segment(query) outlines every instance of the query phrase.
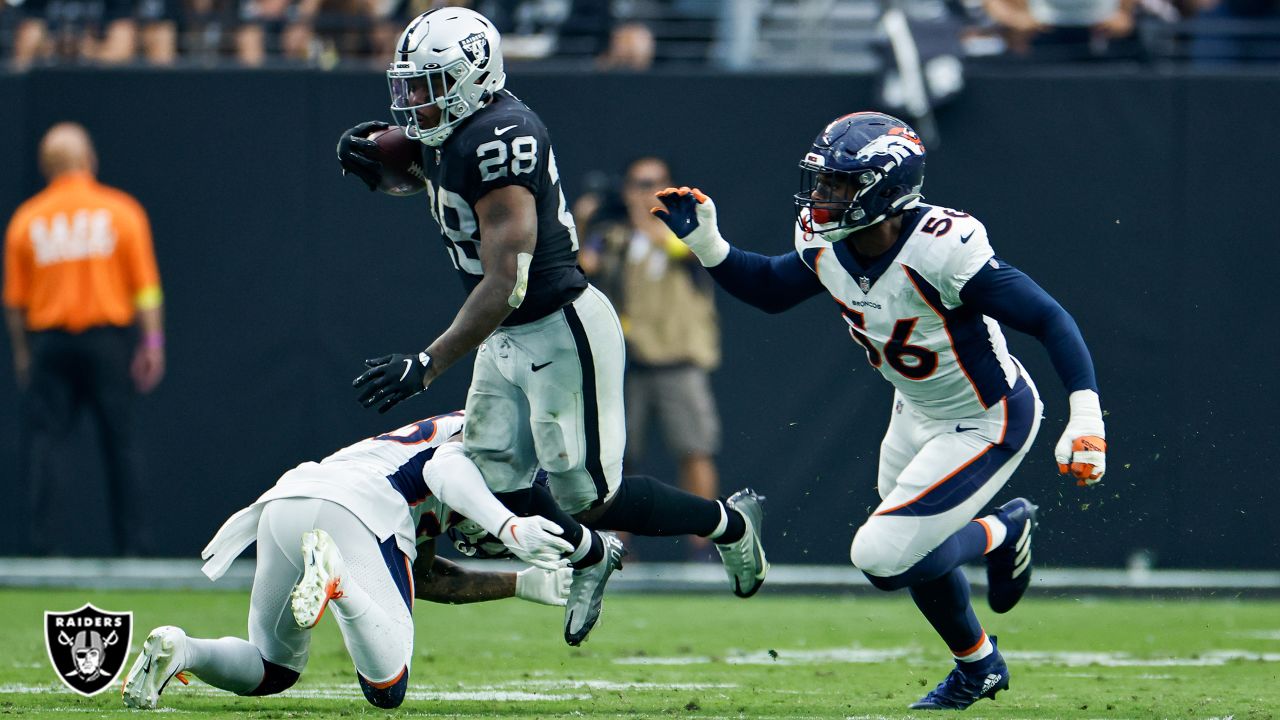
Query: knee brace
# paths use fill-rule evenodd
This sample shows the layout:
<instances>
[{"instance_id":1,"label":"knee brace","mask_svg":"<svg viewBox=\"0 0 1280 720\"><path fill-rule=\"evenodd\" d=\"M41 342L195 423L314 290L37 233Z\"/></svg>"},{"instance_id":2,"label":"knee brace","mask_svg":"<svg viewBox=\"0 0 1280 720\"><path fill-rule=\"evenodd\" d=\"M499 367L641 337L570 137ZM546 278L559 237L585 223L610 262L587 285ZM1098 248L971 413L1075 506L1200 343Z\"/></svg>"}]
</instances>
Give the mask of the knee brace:
<instances>
[{"instance_id":1,"label":"knee brace","mask_svg":"<svg viewBox=\"0 0 1280 720\"><path fill-rule=\"evenodd\" d=\"M300 673L288 668L263 659L264 672L263 678L258 687L246 695L253 696L263 696L277 694L293 686L300 677Z\"/></svg>"},{"instance_id":2,"label":"knee brace","mask_svg":"<svg viewBox=\"0 0 1280 720\"><path fill-rule=\"evenodd\" d=\"M371 704L381 709L393 709L398 707L402 704L407 692L409 674L406 666L398 677L388 683L373 684L357 672L357 676L362 690L367 701Z\"/></svg>"}]
</instances>

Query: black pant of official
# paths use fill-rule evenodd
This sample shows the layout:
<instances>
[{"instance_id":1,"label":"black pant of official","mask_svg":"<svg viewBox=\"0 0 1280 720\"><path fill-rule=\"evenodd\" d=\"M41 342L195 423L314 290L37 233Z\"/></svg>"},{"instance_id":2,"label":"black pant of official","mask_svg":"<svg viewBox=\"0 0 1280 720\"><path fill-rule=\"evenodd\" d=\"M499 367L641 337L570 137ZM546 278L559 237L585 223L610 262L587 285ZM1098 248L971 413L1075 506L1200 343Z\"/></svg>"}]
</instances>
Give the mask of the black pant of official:
<instances>
[{"instance_id":1,"label":"black pant of official","mask_svg":"<svg viewBox=\"0 0 1280 720\"><path fill-rule=\"evenodd\" d=\"M94 554L119 553L134 555L146 552L138 458L135 441L135 407L137 395L130 373L136 335L132 328L99 327L76 333L53 330L30 333L31 365L28 385L23 395L22 474L27 484L27 519L30 530L30 549L40 555L61 548L56 541L69 535L65 525L59 526L51 505L55 487L75 487L84 480L75 473L88 459L71 457L69 462L55 463L55 458L66 454L70 434L75 429L80 409L88 409L97 428L107 485L105 507L79 506L71 508L73 516L105 512L115 547L85 548ZM58 466L70 474L64 478L55 477Z\"/></svg>"}]
</instances>

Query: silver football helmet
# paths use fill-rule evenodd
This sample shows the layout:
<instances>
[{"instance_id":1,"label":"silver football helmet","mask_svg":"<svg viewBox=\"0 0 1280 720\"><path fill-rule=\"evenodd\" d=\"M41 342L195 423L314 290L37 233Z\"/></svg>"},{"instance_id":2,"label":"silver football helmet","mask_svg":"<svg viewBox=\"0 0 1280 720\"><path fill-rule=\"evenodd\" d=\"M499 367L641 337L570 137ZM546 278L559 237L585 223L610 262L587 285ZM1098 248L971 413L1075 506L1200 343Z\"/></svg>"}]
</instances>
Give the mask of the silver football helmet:
<instances>
[{"instance_id":1,"label":"silver football helmet","mask_svg":"<svg viewBox=\"0 0 1280 720\"><path fill-rule=\"evenodd\" d=\"M415 18L398 38L394 56L387 73L392 103L390 108L397 125L405 127L406 135L429 146L439 146L450 136L456 126L485 105L505 84L500 35L492 23L477 12L462 7L447 7L429 11ZM439 120L431 127L429 118L432 105L440 110Z\"/></svg>"}]
</instances>

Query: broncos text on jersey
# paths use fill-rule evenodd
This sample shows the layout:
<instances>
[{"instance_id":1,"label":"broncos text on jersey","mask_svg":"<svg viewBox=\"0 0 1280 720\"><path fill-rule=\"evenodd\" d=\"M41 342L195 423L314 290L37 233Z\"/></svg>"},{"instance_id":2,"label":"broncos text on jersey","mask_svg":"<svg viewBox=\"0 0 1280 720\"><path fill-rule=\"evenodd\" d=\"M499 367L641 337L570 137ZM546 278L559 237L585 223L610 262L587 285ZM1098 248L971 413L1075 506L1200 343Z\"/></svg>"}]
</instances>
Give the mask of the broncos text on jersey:
<instances>
[{"instance_id":1,"label":"broncos text on jersey","mask_svg":"<svg viewBox=\"0 0 1280 720\"><path fill-rule=\"evenodd\" d=\"M522 304L502 323L509 326L524 324L548 315L576 298L588 284L577 264L578 243L573 219L567 207L548 131L537 115L512 94L503 89L488 105L463 122L440 148L423 147L427 197L451 258L469 293L483 277L479 248L482 242L475 207L480 198L492 190L511 185L524 186L534 195L538 217L537 242L530 268L528 292Z\"/></svg>"},{"instance_id":2,"label":"broncos text on jersey","mask_svg":"<svg viewBox=\"0 0 1280 720\"><path fill-rule=\"evenodd\" d=\"M864 348L869 362L916 408L929 417L943 419L976 416L1003 397L1018 377L1017 363L1009 354L999 323L961 304L960 290L984 265L996 261L983 224L970 215L948 208L920 204L903 214L903 229L896 244L887 252L862 264L847 243L831 243L796 226L795 249L841 308L851 336Z\"/></svg>"}]
</instances>

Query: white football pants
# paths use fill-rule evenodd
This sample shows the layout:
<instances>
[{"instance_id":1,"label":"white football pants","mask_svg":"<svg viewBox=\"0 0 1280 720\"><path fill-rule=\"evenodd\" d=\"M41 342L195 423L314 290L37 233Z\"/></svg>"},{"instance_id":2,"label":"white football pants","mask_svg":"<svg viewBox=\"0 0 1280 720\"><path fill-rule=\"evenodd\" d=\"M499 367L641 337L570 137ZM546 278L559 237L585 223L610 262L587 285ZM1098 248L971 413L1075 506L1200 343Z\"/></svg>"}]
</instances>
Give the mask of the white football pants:
<instances>
[{"instance_id":1,"label":"white football pants","mask_svg":"<svg viewBox=\"0 0 1280 720\"><path fill-rule=\"evenodd\" d=\"M599 290L590 285L573 303L539 320L524 325L498 328L479 349L466 404L465 448L494 493L530 488L538 467L547 470L551 494L563 509L573 515L601 504L613 495L620 483L625 434L623 391L625 348L621 327L612 305Z\"/></svg>"},{"instance_id":2,"label":"white football pants","mask_svg":"<svg viewBox=\"0 0 1280 720\"><path fill-rule=\"evenodd\" d=\"M903 573L978 515L1010 478L1032 444L1039 429L1043 407L1030 376L1023 372L1005 399L975 417L943 420L928 418L895 392L894 411L880 450L878 489L882 502L855 535L851 548L852 564L873 576L890 577Z\"/></svg>"},{"instance_id":3,"label":"white football pants","mask_svg":"<svg viewBox=\"0 0 1280 720\"><path fill-rule=\"evenodd\" d=\"M342 586L343 593L367 595L368 603L355 614L343 611L340 600L329 603L357 671L370 683L379 684L394 680L410 665L413 643L412 574L408 559L396 548L394 537L383 544L357 517L337 503L318 498L282 498L266 503L258 525L256 570L251 597L249 620L249 641L258 648L264 659L302 673L308 658L311 631L300 628L293 618L289 595L302 574L301 537L307 530L322 529L332 537L345 563Z\"/></svg>"}]
</instances>

